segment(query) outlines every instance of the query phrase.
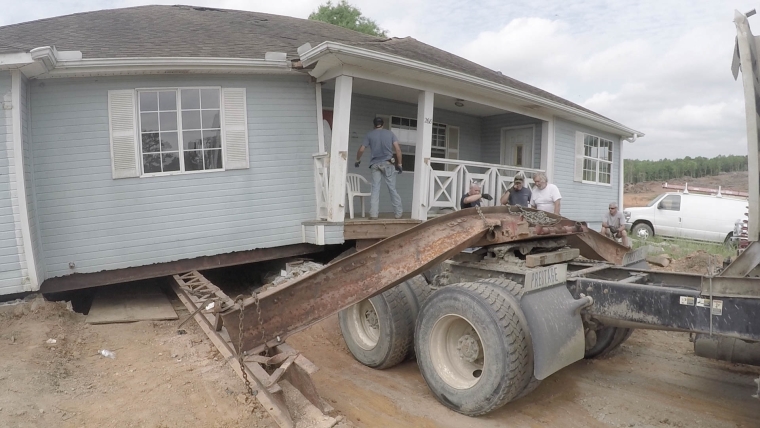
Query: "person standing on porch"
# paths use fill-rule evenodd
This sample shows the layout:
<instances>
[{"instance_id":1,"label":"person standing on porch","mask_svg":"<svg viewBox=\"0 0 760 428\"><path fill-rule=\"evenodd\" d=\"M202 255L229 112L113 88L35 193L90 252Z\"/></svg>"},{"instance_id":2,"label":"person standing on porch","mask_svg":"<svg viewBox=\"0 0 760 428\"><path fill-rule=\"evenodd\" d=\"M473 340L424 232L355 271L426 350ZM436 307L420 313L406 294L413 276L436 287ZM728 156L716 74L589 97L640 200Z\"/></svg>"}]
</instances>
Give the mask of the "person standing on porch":
<instances>
[{"instance_id":1,"label":"person standing on porch","mask_svg":"<svg viewBox=\"0 0 760 428\"><path fill-rule=\"evenodd\" d=\"M534 183L537 186L533 189L530 201L530 205L536 209L560 215L560 207L561 195L556 185L548 183L547 176L543 173L538 173L533 176Z\"/></svg>"},{"instance_id":2,"label":"person standing on porch","mask_svg":"<svg viewBox=\"0 0 760 428\"><path fill-rule=\"evenodd\" d=\"M359 167L365 148L369 147L371 154L370 166L372 178L372 184L370 204L370 220L377 220L379 213L379 201L381 181L384 181L389 191L396 219L401 218L403 212L401 199L396 189L396 175L403 172L401 150L396 136L390 131L383 128L384 122L382 118L376 117L373 121L374 129L366 134L362 144L357 153L355 167ZM395 167L391 162L395 151L396 161Z\"/></svg>"}]
</instances>

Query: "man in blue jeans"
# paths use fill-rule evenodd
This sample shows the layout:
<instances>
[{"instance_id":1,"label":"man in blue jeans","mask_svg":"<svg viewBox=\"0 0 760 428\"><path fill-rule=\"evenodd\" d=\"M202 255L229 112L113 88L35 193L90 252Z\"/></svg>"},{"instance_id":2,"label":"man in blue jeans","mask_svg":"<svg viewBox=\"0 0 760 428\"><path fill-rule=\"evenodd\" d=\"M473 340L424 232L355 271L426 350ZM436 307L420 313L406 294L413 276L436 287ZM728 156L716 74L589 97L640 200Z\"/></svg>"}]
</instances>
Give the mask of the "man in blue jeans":
<instances>
[{"instance_id":1,"label":"man in blue jeans","mask_svg":"<svg viewBox=\"0 0 760 428\"><path fill-rule=\"evenodd\" d=\"M370 206L370 220L378 219L379 212L379 200L381 180L384 180L388 188L396 219L401 218L403 210L400 197L395 187L396 175L403 172L401 160L401 150L397 138L391 131L383 129L384 122L382 118L376 117L373 121L374 129L366 134L362 144L357 153L355 167L359 167L365 148L369 146L371 153L370 167L372 175L372 184ZM397 162L395 166L390 162L395 152Z\"/></svg>"}]
</instances>

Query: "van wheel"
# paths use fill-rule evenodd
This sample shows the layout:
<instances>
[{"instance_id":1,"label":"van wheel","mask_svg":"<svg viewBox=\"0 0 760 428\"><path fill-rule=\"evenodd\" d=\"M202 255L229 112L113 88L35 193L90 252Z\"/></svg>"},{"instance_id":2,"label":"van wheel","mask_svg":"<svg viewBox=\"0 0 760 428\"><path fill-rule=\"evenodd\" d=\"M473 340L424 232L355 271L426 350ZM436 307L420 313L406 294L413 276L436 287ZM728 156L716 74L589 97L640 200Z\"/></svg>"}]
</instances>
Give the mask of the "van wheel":
<instances>
[{"instance_id":1,"label":"van wheel","mask_svg":"<svg viewBox=\"0 0 760 428\"><path fill-rule=\"evenodd\" d=\"M648 224L644 223L638 223L632 227L631 234L633 238L647 239L654 236L654 232Z\"/></svg>"},{"instance_id":2,"label":"van wheel","mask_svg":"<svg viewBox=\"0 0 760 428\"><path fill-rule=\"evenodd\" d=\"M737 242L733 241L733 233L731 232L730 231L724 241L724 247L728 248L729 249L735 249L737 246Z\"/></svg>"}]
</instances>

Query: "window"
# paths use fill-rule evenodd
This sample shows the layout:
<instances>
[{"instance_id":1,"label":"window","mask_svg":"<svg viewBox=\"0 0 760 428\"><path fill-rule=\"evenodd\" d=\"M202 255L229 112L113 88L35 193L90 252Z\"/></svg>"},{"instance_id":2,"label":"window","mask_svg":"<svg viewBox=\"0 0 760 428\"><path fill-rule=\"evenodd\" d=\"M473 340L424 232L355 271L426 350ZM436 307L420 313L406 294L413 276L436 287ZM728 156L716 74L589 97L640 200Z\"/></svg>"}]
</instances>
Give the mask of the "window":
<instances>
[{"instance_id":1,"label":"window","mask_svg":"<svg viewBox=\"0 0 760 428\"><path fill-rule=\"evenodd\" d=\"M432 132L431 157L446 158L446 146L447 128L445 124L433 123Z\"/></svg>"},{"instance_id":2,"label":"window","mask_svg":"<svg viewBox=\"0 0 760 428\"><path fill-rule=\"evenodd\" d=\"M606 184L611 184L612 160L612 141L589 135L584 135L583 146L583 160L582 181L587 182Z\"/></svg>"},{"instance_id":3,"label":"window","mask_svg":"<svg viewBox=\"0 0 760 428\"><path fill-rule=\"evenodd\" d=\"M182 88L167 90L143 90L138 92L140 143L143 174L154 174L216 170L223 170L221 115L221 96L219 88Z\"/></svg>"},{"instance_id":4,"label":"window","mask_svg":"<svg viewBox=\"0 0 760 428\"><path fill-rule=\"evenodd\" d=\"M680 207L681 195L669 195L662 199L662 200L658 205L659 209L676 211L680 211Z\"/></svg>"}]
</instances>

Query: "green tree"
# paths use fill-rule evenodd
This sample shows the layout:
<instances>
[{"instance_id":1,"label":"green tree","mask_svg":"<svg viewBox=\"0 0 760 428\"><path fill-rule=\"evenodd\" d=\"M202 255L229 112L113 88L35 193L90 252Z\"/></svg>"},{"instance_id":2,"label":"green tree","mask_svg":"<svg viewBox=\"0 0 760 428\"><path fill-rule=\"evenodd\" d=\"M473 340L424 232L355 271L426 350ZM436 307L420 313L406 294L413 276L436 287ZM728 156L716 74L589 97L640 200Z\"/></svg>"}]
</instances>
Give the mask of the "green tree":
<instances>
[{"instance_id":1,"label":"green tree","mask_svg":"<svg viewBox=\"0 0 760 428\"><path fill-rule=\"evenodd\" d=\"M308 19L320 21L328 23L371 35L381 37L387 37L386 31L379 27L373 20L363 16L360 10L351 5L346 0L342 0L338 3L334 4L330 0L325 4L319 6L317 10L309 15Z\"/></svg>"}]
</instances>

